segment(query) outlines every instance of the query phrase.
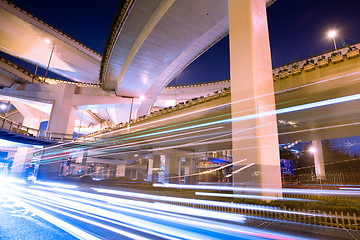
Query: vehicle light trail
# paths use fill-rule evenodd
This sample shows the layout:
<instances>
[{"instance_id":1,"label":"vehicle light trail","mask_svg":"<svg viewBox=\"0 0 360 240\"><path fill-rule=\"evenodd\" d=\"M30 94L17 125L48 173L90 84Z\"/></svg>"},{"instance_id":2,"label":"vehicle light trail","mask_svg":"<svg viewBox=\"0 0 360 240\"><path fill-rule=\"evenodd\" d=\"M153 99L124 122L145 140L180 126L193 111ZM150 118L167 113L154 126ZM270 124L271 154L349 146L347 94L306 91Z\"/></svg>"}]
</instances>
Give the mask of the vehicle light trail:
<instances>
[{"instance_id":1,"label":"vehicle light trail","mask_svg":"<svg viewBox=\"0 0 360 240\"><path fill-rule=\"evenodd\" d=\"M249 195L247 194L232 194L220 193L202 192L195 192L196 195L203 196L213 196L217 197L236 198L253 199L266 200L270 200L289 201L315 201L317 200L312 200L297 198L276 197L268 196Z\"/></svg>"},{"instance_id":2,"label":"vehicle light trail","mask_svg":"<svg viewBox=\"0 0 360 240\"><path fill-rule=\"evenodd\" d=\"M360 191L352 191L346 190L348 191L338 190L331 190L309 189L292 189L290 188L276 189L254 188L240 187L216 186L193 185L170 184L166 183L154 183L153 185L154 187L171 188L185 189L206 190L213 190L234 191L257 192L262 193L260 192L267 193L281 193L300 194L304 195L308 194L313 195L341 195L360 196Z\"/></svg>"},{"instance_id":3,"label":"vehicle light trail","mask_svg":"<svg viewBox=\"0 0 360 240\"><path fill-rule=\"evenodd\" d=\"M243 215L175 205L157 202L161 200L192 201L192 199L185 199L146 194L99 188L89 192L75 188L70 185L65 189L63 185L51 184L41 181L41 185L35 184L27 188L15 183L2 182L0 195L5 195L13 201L46 220L63 229L79 239L154 239L220 239L302 239L297 237L248 227L242 225L246 219Z\"/></svg>"},{"instance_id":4,"label":"vehicle light trail","mask_svg":"<svg viewBox=\"0 0 360 240\"><path fill-rule=\"evenodd\" d=\"M80 239L87 240L100 240L100 238L98 238L93 235L89 234L74 226L62 220L36 208L33 206L33 202L28 204L9 194L2 192L4 193L0 193L8 198L13 201L17 204L23 207L39 216L45 220L66 231L76 237Z\"/></svg>"}]
</instances>

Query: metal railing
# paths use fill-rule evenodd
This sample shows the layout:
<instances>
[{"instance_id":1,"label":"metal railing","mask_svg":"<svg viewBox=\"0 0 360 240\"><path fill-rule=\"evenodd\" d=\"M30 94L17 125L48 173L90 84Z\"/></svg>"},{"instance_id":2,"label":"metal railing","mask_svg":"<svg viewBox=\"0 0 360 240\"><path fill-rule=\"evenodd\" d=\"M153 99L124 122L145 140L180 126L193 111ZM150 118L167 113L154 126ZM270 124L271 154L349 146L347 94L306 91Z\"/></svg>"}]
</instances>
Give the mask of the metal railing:
<instances>
[{"instance_id":1,"label":"metal railing","mask_svg":"<svg viewBox=\"0 0 360 240\"><path fill-rule=\"evenodd\" d=\"M311 210L298 209L285 207L281 208L270 207L262 209L259 207L256 209L252 208L251 205L228 202L221 202L217 205L205 204L201 203L197 204L172 200L167 200L161 201L157 201L160 202L175 205L209 210L221 212L225 212L244 215L292 222L315 225L353 230L360 230L360 218L354 213L342 212L338 212Z\"/></svg>"},{"instance_id":2,"label":"metal railing","mask_svg":"<svg viewBox=\"0 0 360 240\"><path fill-rule=\"evenodd\" d=\"M5 130L25 136L30 137L38 138L43 140L54 141L58 141L62 142L67 141L72 141L76 140L78 136L75 134L76 135L71 134L57 133L36 129L29 127L27 127L19 123L13 121L4 117L0 116L0 128Z\"/></svg>"}]
</instances>

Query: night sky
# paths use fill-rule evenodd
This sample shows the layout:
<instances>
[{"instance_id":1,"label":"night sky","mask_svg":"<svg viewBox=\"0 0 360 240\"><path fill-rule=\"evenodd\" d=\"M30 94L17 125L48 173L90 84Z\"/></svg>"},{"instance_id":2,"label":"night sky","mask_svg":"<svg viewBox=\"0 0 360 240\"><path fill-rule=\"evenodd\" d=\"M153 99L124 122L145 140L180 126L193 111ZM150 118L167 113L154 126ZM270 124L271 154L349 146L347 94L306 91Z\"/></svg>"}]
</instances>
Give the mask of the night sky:
<instances>
[{"instance_id":1,"label":"night sky","mask_svg":"<svg viewBox=\"0 0 360 240\"><path fill-rule=\"evenodd\" d=\"M273 67L277 67L293 61L304 59L334 49L333 42L326 37L326 33L329 29L334 28L338 29L337 46L340 47L360 42L360 0L278 0L267 8ZM102 54L109 30L111 24L118 5L119 0L94 1L83 1L63 0L59 1L37 0L12 0L16 5L41 19L98 52ZM193 83L217 81L229 78L229 66L228 37L226 37L201 56L179 75L178 79L173 81L172 84L189 84Z\"/></svg>"}]
</instances>

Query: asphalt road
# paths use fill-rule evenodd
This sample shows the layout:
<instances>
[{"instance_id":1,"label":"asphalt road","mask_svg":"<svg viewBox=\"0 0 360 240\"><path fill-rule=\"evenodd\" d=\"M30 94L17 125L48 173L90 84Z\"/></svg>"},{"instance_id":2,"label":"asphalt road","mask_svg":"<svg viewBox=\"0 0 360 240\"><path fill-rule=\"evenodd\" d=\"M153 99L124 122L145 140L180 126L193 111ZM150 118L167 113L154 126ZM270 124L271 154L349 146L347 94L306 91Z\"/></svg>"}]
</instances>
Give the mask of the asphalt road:
<instances>
[{"instance_id":1,"label":"asphalt road","mask_svg":"<svg viewBox=\"0 0 360 240\"><path fill-rule=\"evenodd\" d=\"M143 239L284 239L357 239L360 235L354 232L300 224L292 224L263 219L250 218L239 214L225 213L214 211L197 209L161 203L155 200L161 196L113 189L96 187L88 187L72 185L58 185L51 183L34 184L30 186L13 182L0 184L0 239ZM182 198L178 201L188 201Z\"/></svg>"},{"instance_id":2,"label":"asphalt road","mask_svg":"<svg viewBox=\"0 0 360 240\"><path fill-rule=\"evenodd\" d=\"M12 201L0 193L0 240L20 240L24 239L31 240L63 239L70 239L68 240L77 239L75 237L63 230L48 222L22 206Z\"/></svg>"}]
</instances>

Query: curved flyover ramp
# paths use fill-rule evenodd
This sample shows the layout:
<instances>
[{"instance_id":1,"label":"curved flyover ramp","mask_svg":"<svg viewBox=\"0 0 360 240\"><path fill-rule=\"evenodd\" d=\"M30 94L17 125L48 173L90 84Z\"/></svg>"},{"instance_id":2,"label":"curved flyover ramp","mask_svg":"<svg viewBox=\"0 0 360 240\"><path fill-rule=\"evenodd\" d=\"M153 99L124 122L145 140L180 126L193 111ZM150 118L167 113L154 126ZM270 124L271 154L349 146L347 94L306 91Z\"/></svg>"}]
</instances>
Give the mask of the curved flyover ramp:
<instances>
[{"instance_id":1,"label":"curved flyover ramp","mask_svg":"<svg viewBox=\"0 0 360 240\"><path fill-rule=\"evenodd\" d=\"M115 26L109 39L103 59L100 76L104 88L110 90L116 90L117 95L138 98L144 98L143 103L138 112L138 116L145 115L159 93L171 80L195 59L228 33L228 1L220 0L183 0L179 1L169 0L156 0L148 1L142 0L136 1L126 0L114 26ZM267 0L265 3L269 4L274 1Z\"/></svg>"},{"instance_id":2,"label":"curved flyover ramp","mask_svg":"<svg viewBox=\"0 0 360 240\"><path fill-rule=\"evenodd\" d=\"M10 55L17 57L45 68L47 67L52 50L53 51L49 70L73 80L83 82L96 84L99 83L99 73L101 57L99 54L88 48L60 31L5 0L0 0L0 50Z\"/></svg>"}]
</instances>

